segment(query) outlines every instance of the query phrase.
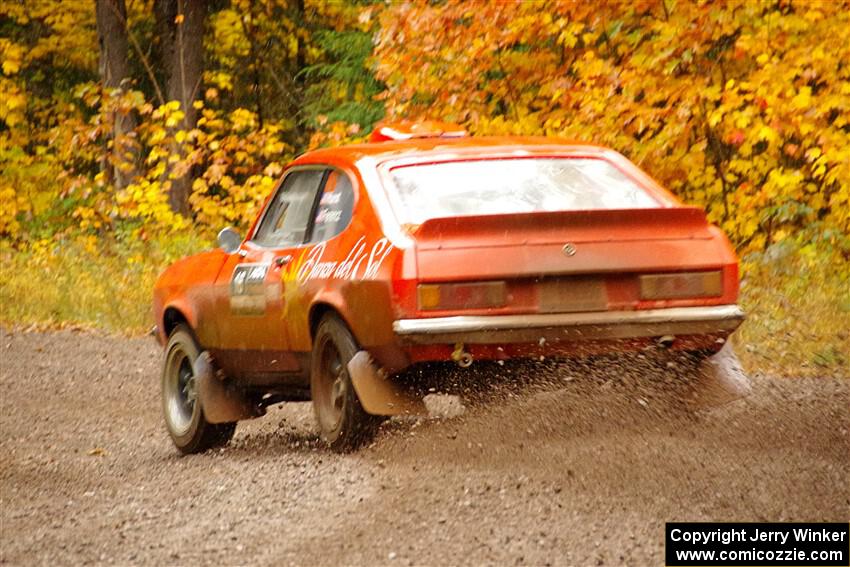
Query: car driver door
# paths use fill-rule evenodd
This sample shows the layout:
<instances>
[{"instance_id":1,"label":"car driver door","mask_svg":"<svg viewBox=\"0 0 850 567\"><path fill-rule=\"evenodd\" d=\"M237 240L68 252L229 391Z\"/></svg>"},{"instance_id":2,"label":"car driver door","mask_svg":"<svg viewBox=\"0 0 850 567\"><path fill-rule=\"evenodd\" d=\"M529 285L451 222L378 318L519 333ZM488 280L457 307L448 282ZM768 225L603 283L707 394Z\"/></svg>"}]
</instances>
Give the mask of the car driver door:
<instances>
[{"instance_id":1,"label":"car driver door","mask_svg":"<svg viewBox=\"0 0 850 567\"><path fill-rule=\"evenodd\" d=\"M287 173L274 196L269 202L255 230L227 260L216 281L219 347L216 353L217 362L229 376L250 378L254 381L261 380L263 375L274 381L277 375L302 371L300 360L290 351L290 340L286 323L287 301L291 301L297 289L287 289L298 283L283 277L292 261L300 256L303 251L319 192L327 173L327 167L307 167L294 169Z\"/></svg>"}]
</instances>

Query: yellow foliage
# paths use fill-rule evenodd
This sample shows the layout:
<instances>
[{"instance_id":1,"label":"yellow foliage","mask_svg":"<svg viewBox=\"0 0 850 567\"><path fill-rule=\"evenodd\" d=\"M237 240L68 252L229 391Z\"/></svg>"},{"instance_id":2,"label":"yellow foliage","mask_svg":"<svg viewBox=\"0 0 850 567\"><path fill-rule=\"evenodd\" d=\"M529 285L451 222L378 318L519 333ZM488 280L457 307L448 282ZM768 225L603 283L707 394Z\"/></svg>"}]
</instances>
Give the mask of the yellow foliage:
<instances>
[{"instance_id":1,"label":"yellow foliage","mask_svg":"<svg viewBox=\"0 0 850 567\"><path fill-rule=\"evenodd\" d=\"M19 71L22 63L23 53L23 48L19 45L5 38L0 38L0 58L2 61L2 71L4 75L14 75Z\"/></svg>"},{"instance_id":2,"label":"yellow foliage","mask_svg":"<svg viewBox=\"0 0 850 567\"><path fill-rule=\"evenodd\" d=\"M172 234L156 239L147 239L140 229L119 240L88 235L38 239L13 250L0 241L0 324L80 325L93 326L113 331L140 334L150 329L150 291L157 276L165 266L184 255L198 251L213 242L210 234L198 235L192 231Z\"/></svg>"},{"instance_id":3,"label":"yellow foliage","mask_svg":"<svg viewBox=\"0 0 850 567\"><path fill-rule=\"evenodd\" d=\"M270 190L292 150L283 140L281 128L271 123L259 129L256 115L247 109L238 108L228 113L203 105L197 128L187 131L172 128L184 117L178 102L172 101L152 111L150 120L139 126L139 137L149 149L146 160L147 173L119 196L119 214L138 218L162 230L175 230L186 226L186 219L172 213L168 206L166 183L161 180L166 171L170 171L170 179L178 179L188 174L190 168L201 173L193 182L189 202L195 222L214 227L229 225L244 226L250 223Z\"/></svg>"},{"instance_id":4,"label":"yellow foliage","mask_svg":"<svg viewBox=\"0 0 850 567\"><path fill-rule=\"evenodd\" d=\"M748 368L773 375L806 376L821 377L830 373L849 378L847 370L850 365L850 287L850 265L824 241L800 247L777 245L769 253L751 255L742 262L742 281L741 302L748 314L747 322L733 336L737 351Z\"/></svg>"}]
</instances>

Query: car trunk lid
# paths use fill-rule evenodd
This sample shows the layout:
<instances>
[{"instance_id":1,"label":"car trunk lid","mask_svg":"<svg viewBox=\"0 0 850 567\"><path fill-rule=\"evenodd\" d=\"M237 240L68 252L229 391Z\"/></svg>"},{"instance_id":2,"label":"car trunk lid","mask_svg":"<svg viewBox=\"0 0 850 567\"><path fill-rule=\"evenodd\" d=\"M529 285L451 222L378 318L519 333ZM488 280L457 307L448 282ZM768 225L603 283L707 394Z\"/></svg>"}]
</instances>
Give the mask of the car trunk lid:
<instances>
[{"instance_id":1,"label":"car trunk lid","mask_svg":"<svg viewBox=\"0 0 850 567\"><path fill-rule=\"evenodd\" d=\"M429 219L414 230L419 280L440 281L533 277L670 270L692 270L716 268L722 261L704 212L695 206L674 208L545 212Z\"/></svg>"}]
</instances>

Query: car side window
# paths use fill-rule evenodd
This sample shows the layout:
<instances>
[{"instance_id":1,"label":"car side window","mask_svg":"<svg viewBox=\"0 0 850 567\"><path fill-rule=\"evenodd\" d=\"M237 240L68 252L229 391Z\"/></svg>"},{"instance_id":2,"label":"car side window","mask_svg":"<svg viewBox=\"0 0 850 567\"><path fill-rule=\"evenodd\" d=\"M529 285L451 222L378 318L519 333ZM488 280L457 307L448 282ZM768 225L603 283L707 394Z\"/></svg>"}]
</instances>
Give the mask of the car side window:
<instances>
[{"instance_id":1,"label":"car side window","mask_svg":"<svg viewBox=\"0 0 850 567\"><path fill-rule=\"evenodd\" d=\"M330 170L319 201L314 220L311 242L318 242L325 241L339 234L348 226L352 217L354 201L354 193L350 179L347 174L338 170Z\"/></svg>"},{"instance_id":2,"label":"car side window","mask_svg":"<svg viewBox=\"0 0 850 567\"><path fill-rule=\"evenodd\" d=\"M322 169L295 171L287 175L281 187L267 211L253 239L257 243L263 246L272 247L303 244L308 231L316 195L326 170Z\"/></svg>"}]
</instances>

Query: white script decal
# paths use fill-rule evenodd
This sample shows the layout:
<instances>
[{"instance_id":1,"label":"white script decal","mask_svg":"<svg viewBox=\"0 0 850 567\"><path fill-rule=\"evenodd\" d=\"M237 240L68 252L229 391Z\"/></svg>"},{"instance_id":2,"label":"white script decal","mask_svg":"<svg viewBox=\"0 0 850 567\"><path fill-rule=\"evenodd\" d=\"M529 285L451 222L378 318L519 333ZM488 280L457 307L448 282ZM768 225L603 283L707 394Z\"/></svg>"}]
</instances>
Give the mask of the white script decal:
<instances>
[{"instance_id":1,"label":"white script decal","mask_svg":"<svg viewBox=\"0 0 850 567\"><path fill-rule=\"evenodd\" d=\"M297 273L297 280L301 283L314 279L325 279L333 277L339 279L375 279L382 264L393 248L387 238L381 238L367 251L366 237L361 237L351 249L343 261L321 261L326 247L325 243L318 244L310 251Z\"/></svg>"}]
</instances>

